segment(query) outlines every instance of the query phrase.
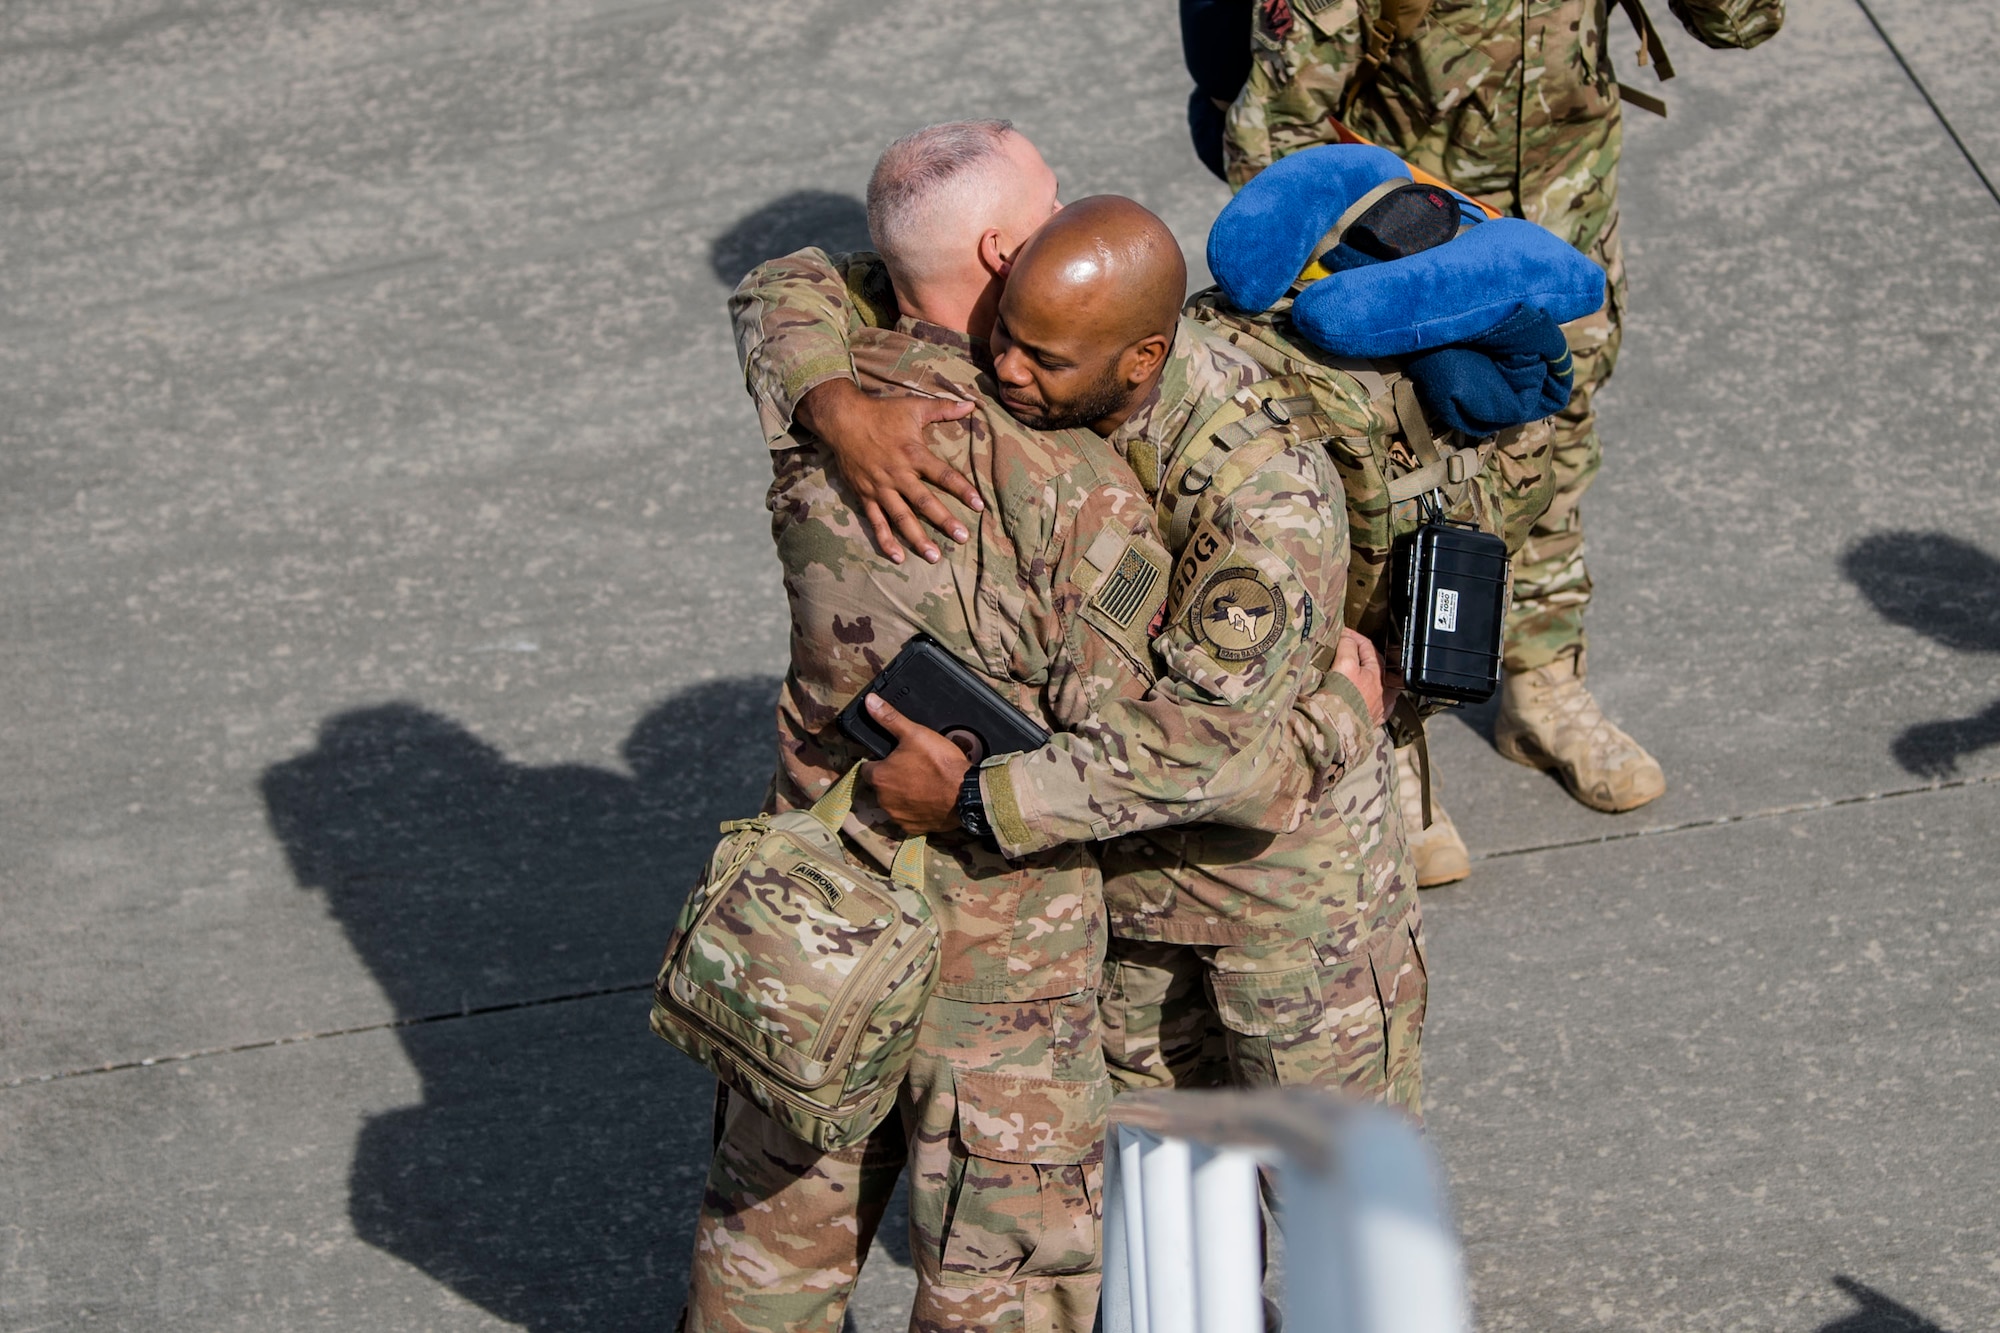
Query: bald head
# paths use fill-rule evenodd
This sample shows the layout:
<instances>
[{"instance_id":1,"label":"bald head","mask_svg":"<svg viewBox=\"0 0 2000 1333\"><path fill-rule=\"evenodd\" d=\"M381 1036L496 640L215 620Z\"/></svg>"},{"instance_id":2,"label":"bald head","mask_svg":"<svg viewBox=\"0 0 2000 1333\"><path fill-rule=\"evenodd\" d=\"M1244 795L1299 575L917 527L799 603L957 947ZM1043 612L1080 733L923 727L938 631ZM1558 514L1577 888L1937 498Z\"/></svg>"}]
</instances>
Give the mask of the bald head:
<instances>
[{"instance_id":1,"label":"bald head","mask_svg":"<svg viewBox=\"0 0 2000 1333\"><path fill-rule=\"evenodd\" d=\"M1001 301L993 348L1002 401L1026 424L1045 429L1087 425L1108 435L1152 389L1172 345L1186 288L1186 264L1177 241L1159 218L1132 199L1100 195L1073 203L1046 222L1017 254Z\"/></svg>"}]
</instances>

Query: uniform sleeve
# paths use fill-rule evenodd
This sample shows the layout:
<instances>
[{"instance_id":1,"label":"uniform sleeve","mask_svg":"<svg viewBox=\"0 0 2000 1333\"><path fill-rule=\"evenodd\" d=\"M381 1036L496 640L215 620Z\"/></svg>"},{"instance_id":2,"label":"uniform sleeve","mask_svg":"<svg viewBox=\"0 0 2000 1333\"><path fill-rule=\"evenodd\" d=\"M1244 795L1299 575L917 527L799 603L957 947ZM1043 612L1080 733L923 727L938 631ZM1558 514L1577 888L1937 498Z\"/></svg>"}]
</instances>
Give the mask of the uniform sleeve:
<instances>
[{"instance_id":1,"label":"uniform sleeve","mask_svg":"<svg viewBox=\"0 0 2000 1333\"><path fill-rule=\"evenodd\" d=\"M1319 449L1288 447L1203 516L1178 560L1171 562L1148 524L1142 532L1107 524L1080 538L1067 640L1080 677L1111 677L1120 664L1156 664L1159 677L1145 691L1100 691L1085 716L1060 718L1069 730L1040 751L988 762L981 779L987 812L1003 852L1015 857L1065 842L1093 840L1203 819L1281 832L1295 823L1300 803L1317 781L1334 780L1374 739L1359 693L1341 677L1323 689L1312 661L1316 645L1337 638L1347 567L1347 524L1336 478Z\"/></svg>"},{"instance_id":2,"label":"uniform sleeve","mask_svg":"<svg viewBox=\"0 0 2000 1333\"><path fill-rule=\"evenodd\" d=\"M869 253L834 257L814 247L758 265L738 284L729 301L739 358L769 446L785 449L799 402L816 386L834 379L855 378L849 344L854 331L869 324L893 323L897 312L879 258Z\"/></svg>"}]
</instances>

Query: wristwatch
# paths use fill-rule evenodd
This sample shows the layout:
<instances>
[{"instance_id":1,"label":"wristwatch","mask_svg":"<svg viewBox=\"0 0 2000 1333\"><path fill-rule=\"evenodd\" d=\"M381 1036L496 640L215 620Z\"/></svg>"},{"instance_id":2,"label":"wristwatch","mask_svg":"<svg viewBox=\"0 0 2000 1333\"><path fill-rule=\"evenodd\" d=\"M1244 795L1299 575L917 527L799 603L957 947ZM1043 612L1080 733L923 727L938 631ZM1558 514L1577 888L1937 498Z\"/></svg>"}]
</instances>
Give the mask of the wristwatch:
<instances>
[{"instance_id":1,"label":"wristwatch","mask_svg":"<svg viewBox=\"0 0 2000 1333\"><path fill-rule=\"evenodd\" d=\"M984 808L980 782L981 769L976 764L966 770L955 806L955 812L962 828L973 838L991 839L992 830Z\"/></svg>"}]
</instances>

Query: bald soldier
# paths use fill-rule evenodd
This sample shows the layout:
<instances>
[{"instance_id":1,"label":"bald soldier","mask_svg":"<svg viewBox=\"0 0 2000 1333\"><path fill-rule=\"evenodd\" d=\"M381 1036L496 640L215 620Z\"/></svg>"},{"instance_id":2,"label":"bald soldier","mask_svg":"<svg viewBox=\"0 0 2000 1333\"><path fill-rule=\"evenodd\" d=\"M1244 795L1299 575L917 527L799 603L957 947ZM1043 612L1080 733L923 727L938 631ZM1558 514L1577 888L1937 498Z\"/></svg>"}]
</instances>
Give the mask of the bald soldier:
<instances>
[{"instance_id":1,"label":"bald soldier","mask_svg":"<svg viewBox=\"0 0 2000 1333\"><path fill-rule=\"evenodd\" d=\"M1184 260L1166 227L1128 199L1075 204L1055 216L1016 257L993 331L994 373L1008 409L1040 425L1086 424L1125 457L1167 521L1175 574L1163 633L1147 645L1162 664L1242 700L1290 654L1313 655L1337 639L1348 555L1341 485L1306 419L1311 403L1289 399L1300 419L1280 428L1255 361L1172 311L1185 282ZM1294 835L1251 839L1209 827L1102 845L1113 934L1104 1005L1112 1076L1126 1087L1215 1082L1340 1084L1420 1108L1418 1046L1425 996L1420 930L1403 831L1391 808L1387 736L1370 719L1365 758L1314 795L1312 812ZM846 341L864 331L868 268L808 250L756 270L737 291L739 341L750 381L775 420L817 393L850 391L836 371ZM1029 815L1044 831L995 829L1009 854L1032 852L1050 835L1100 839L1113 830L1090 809L1093 774L1024 757L978 774L980 800L995 803L995 773L1006 768L998 801L1016 807L1024 780L1038 785ZM944 819L955 756L934 742L932 771L900 782L901 751L876 772L881 798L920 828ZM882 461L879 436L828 441L843 470L870 471L890 503L924 466L922 458ZM936 551L911 513L884 502L880 537L891 524L928 559Z\"/></svg>"},{"instance_id":2,"label":"bald soldier","mask_svg":"<svg viewBox=\"0 0 2000 1333\"><path fill-rule=\"evenodd\" d=\"M803 808L864 756L839 730L834 715L915 632L930 633L1028 715L1064 732L1046 751L982 769L986 782L932 841L925 887L942 932L940 969L896 1113L857 1148L821 1154L737 1098L724 1105L697 1232L686 1322L689 1329L834 1330L906 1156L918 1290L911 1326L922 1329L1088 1328L1094 1313L1105 1082L1097 1003L1105 918L1096 859L1049 830L1082 819L1141 829L1198 816L1293 823L1298 801L1279 780L1279 762L1311 742L1310 767L1335 775L1364 752L1381 704L1351 647L1345 660L1356 676L1333 701L1298 699L1319 667L1284 665L1237 699L1182 671L1156 682L1144 635L1165 613L1169 572L1146 498L1122 461L1090 432L1029 432L992 401L963 327L995 318L994 272L1055 205L1054 181L1026 141L991 123L934 127L890 146L870 184L870 224L886 259L896 327L857 331L840 364L869 387L941 402L940 452L972 483L974 504L950 515L967 537L939 562L891 562L872 553L856 504L811 433L784 425L774 451L770 507L792 615L792 662L779 701L780 759L772 806ZM877 804L861 803L844 831L857 852L886 865L904 834ZM982 834L982 816L1048 848L1003 857ZM1070 774L1095 771L1084 805ZM887 784L902 765L869 766Z\"/></svg>"}]
</instances>

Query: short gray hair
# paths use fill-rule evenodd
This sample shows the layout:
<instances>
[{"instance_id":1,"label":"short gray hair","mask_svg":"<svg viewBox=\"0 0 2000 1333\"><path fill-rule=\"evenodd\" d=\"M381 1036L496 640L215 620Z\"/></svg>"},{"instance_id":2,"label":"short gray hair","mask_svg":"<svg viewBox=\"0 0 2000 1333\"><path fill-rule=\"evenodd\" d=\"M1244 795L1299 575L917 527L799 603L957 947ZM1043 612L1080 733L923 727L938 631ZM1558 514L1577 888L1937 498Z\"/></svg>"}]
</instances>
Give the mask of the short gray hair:
<instances>
[{"instance_id":1,"label":"short gray hair","mask_svg":"<svg viewBox=\"0 0 2000 1333\"><path fill-rule=\"evenodd\" d=\"M968 171L999 155L1007 135L1016 132L1011 121L1003 119L975 119L930 125L896 140L881 154L867 187L867 213L870 236L894 275L900 267L906 272L926 249L924 234L932 225L939 195Z\"/></svg>"}]
</instances>

